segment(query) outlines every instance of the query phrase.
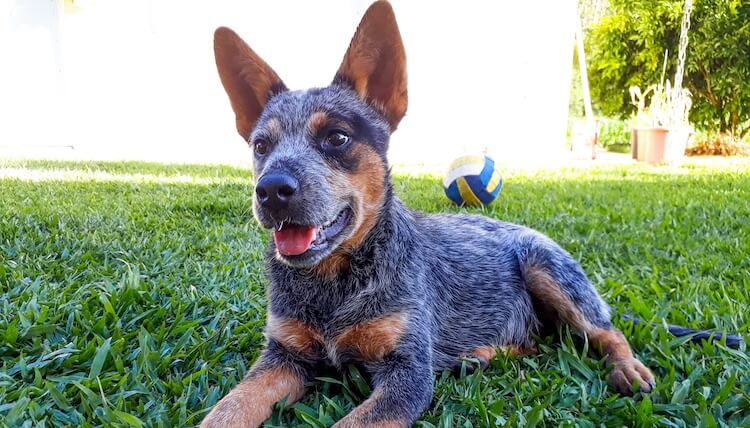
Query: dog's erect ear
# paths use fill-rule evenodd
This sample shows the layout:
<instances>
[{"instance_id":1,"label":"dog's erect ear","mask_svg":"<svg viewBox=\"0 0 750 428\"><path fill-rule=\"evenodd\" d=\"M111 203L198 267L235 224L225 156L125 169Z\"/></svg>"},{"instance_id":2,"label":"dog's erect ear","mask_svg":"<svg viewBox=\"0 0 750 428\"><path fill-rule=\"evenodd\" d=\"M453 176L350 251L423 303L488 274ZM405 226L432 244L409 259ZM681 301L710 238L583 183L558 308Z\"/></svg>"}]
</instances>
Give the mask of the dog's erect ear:
<instances>
[{"instance_id":1,"label":"dog's erect ear","mask_svg":"<svg viewBox=\"0 0 750 428\"><path fill-rule=\"evenodd\" d=\"M380 0L374 3L368 8L357 29L334 80L334 83L349 83L363 100L379 110L386 116L393 132L406 112L408 102L406 60L405 51L392 7L387 1Z\"/></svg>"},{"instance_id":2,"label":"dog's erect ear","mask_svg":"<svg viewBox=\"0 0 750 428\"><path fill-rule=\"evenodd\" d=\"M221 27L214 32L214 50L216 63L221 81L230 99L231 104L236 116L236 126L239 134L247 141L253 129L267 102L271 96L288 89L271 67L266 64L232 29Z\"/></svg>"}]
</instances>

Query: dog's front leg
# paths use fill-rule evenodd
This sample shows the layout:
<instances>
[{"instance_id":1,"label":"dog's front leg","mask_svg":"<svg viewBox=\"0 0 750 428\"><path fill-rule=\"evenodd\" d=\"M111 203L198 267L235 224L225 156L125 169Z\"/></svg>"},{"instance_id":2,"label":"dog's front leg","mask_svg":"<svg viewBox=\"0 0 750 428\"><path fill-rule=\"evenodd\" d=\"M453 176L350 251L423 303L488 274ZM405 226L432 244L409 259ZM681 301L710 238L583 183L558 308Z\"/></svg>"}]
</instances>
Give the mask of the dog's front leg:
<instances>
[{"instance_id":1,"label":"dog's front leg","mask_svg":"<svg viewBox=\"0 0 750 428\"><path fill-rule=\"evenodd\" d=\"M258 427L271 416L273 405L286 397L286 404L295 402L303 395L305 382L311 377L306 365L296 359L272 339L256 363L241 382L216 404L212 411L205 417L200 426L202 428L245 428Z\"/></svg>"},{"instance_id":2,"label":"dog's front leg","mask_svg":"<svg viewBox=\"0 0 750 428\"><path fill-rule=\"evenodd\" d=\"M370 397L345 417L336 423L332 428L361 428L365 427L392 428L411 427L414 422L429 405L432 398L432 375L430 351L414 347L403 347L381 362L368 364L367 368L372 372L374 389Z\"/></svg>"}]
</instances>

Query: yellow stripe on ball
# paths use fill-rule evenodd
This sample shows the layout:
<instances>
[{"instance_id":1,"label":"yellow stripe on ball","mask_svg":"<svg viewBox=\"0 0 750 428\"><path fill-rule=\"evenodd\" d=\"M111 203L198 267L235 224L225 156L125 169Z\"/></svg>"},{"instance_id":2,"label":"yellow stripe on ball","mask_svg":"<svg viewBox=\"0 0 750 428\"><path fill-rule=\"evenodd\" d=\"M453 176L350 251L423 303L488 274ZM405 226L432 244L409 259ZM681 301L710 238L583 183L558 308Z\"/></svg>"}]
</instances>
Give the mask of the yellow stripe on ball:
<instances>
[{"instance_id":1,"label":"yellow stripe on ball","mask_svg":"<svg viewBox=\"0 0 750 428\"><path fill-rule=\"evenodd\" d=\"M476 206L480 206L483 204L481 202L473 192L469 185L464 177L459 177L456 181L459 193L464 201L467 205Z\"/></svg>"},{"instance_id":2,"label":"yellow stripe on ball","mask_svg":"<svg viewBox=\"0 0 750 428\"><path fill-rule=\"evenodd\" d=\"M498 170L495 170L492 175L490 180L486 187L487 192L492 193L500 182L501 180L501 176Z\"/></svg>"}]
</instances>

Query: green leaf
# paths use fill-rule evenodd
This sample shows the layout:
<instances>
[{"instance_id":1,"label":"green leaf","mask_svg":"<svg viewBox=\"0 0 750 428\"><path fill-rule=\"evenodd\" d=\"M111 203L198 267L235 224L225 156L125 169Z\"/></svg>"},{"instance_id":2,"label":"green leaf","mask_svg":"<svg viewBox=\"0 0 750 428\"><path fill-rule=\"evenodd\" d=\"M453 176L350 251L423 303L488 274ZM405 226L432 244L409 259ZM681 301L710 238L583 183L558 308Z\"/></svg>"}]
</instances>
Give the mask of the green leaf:
<instances>
[{"instance_id":1,"label":"green leaf","mask_svg":"<svg viewBox=\"0 0 750 428\"><path fill-rule=\"evenodd\" d=\"M680 383L678 387L674 390L672 398L670 401L671 404L682 404L687 396L690 390L691 385L691 381L689 379L685 379L684 381Z\"/></svg>"},{"instance_id":2,"label":"green leaf","mask_svg":"<svg viewBox=\"0 0 750 428\"><path fill-rule=\"evenodd\" d=\"M116 416L119 421L124 423L131 427L141 428L141 427L145 426L143 422L138 418L128 413L118 410L112 410L113 414Z\"/></svg>"},{"instance_id":3,"label":"green leaf","mask_svg":"<svg viewBox=\"0 0 750 428\"><path fill-rule=\"evenodd\" d=\"M5 332L5 340L8 345L12 346L16 344L16 341L19 335L19 331L18 330L14 324L9 324L6 329Z\"/></svg>"},{"instance_id":4,"label":"green leaf","mask_svg":"<svg viewBox=\"0 0 750 428\"><path fill-rule=\"evenodd\" d=\"M315 427L322 428L326 428L325 424L318 420L314 410L308 407L304 406L294 406L294 411L297 416L305 422Z\"/></svg>"},{"instance_id":5,"label":"green leaf","mask_svg":"<svg viewBox=\"0 0 750 428\"><path fill-rule=\"evenodd\" d=\"M90 369L88 378L92 379L96 378L100 373L108 355L111 347L111 338L109 338L99 347L98 347Z\"/></svg>"},{"instance_id":6,"label":"green leaf","mask_svg":"<svg viewBox=\"0 0 750 428\"><path fill-rule=\"evenodd\" d=\"M353 365L349 365L348 368L349 372L349 376L352 381L356 387L358 392L360 393L362 397L368 397L371 393L371 388L359 372L357 368Z\"/></svg>"}]
</instances>

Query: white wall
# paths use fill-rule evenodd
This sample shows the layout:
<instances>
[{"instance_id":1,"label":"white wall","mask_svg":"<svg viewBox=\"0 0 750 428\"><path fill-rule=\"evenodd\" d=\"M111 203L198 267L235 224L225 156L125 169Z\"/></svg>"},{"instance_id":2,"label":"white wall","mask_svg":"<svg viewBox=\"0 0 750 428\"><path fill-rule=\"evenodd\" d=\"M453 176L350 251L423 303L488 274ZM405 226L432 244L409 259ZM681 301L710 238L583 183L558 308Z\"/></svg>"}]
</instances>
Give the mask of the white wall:
<instances>
[{"instance_id":1,"label":"white wall","mask_svg":"<svg viewBox=\"0 0 750 428\"><path fill-rule=\"evenodd\" d=\"M0 70L0 150L51 144L75 146L74 155L62 150L49 152L61 156L158 160L233 162L250 156L234 129L233 116L216 74L212 49L212 31L219 25L230 26L273 66L291 89L327 85L334 74L358 22L370 1L282 1L78 0L79 12L64 11L60 0L3 0L0 9ZM398 163L446 161L463 151L488 147L495 156L515 160L554 155L564 145L572 55L574 0L427 2L409 0L393 0L407 52L410 82L410 108L391 144L391 159Z\"/></svg>"}]
</instances>

